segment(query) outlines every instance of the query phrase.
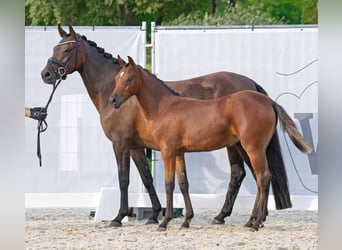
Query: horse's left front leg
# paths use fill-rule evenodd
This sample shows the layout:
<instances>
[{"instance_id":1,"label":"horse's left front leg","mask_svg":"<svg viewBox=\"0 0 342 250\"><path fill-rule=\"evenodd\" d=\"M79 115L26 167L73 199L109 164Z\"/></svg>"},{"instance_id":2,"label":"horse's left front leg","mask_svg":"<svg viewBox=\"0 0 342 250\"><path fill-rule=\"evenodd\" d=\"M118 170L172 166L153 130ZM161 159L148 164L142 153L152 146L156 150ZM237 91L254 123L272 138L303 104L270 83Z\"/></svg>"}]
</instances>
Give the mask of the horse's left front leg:
<instances>
[{"instance_id":1,"label":"horse's left front leg","mask_svg":"<svg viewBox=\"0 0 342 250\"><path fill-rule=\"evenodd\" d=\"M173 216L173 195L175 184L174 186L175 168L175 156L166 150L166 153L165 151L161 151L162 156L164 165L165 175L165 181L166 203L166 209L164 219L158 228L158 231L165 231L168 223L172 220Z\"/></svg>"},{"instance_id":2,"label":"horse's left front leg","mask_svg":"<svg viewBox=\"0 0 342 250\"><path fill-rule=\"evenodd\" d=\"M134 161L136 165L144 185L146 188L150 197L150 198L152 205L153 212L151 216L146 223L147 224L154 224L158 223L158 216L162 209L160 202L153 184L153 179L149 169L148 162L146 158L146 156L143 149L140 150L131 150L131 156Z\"/></svg>"},{"instance_id":3,"label":"horse's left front leg","mask_svg":"<svg viewBox=\"0 0 342 250\"><path fill-rule=\"evenodd\" d=\"M116 144L113 144L113 146L117 162L118 170L119 181L120 193L120 207L119 211L117 215L112 221L110 225L110 227L121 227L122 225L121 221L124 217L128 215L128 188L129 184L130 164L130 160L129 149L125 148L122 147Z\"/></svg>"},{"instance_id":4,"label":"horse's left front leg","mask_svg":"<svg viewBox=\"0 0 342 250\"><path fill-rule=\"evenodd\" d=\"M184 154L183 154L176 157L176 169L177 177L180 189L183 195L186 211L185 219L182 225L183 228L189 228L190 222L194 215L192 206L189 194L189 186L186 171L185 161L184 158Z\"/></svg>"}]
</instances>

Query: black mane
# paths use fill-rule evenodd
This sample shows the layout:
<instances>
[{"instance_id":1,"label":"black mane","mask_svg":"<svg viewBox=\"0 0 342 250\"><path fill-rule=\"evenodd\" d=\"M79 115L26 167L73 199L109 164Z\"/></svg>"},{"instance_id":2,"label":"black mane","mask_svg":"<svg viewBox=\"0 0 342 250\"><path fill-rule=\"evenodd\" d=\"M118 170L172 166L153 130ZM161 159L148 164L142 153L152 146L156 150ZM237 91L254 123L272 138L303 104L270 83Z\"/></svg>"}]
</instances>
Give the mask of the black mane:
<instances>
[{"instance_id":1,"label":"black mane","mask_svg":"<svg viewBox=\"0 0 342 250\"><path fill-rule=\"evenodd\" d=\"M160 82L162 86L163 86L168 90L174 95L177 96L181 96L180 94L171 88L167 85L166 85L164 81L158 78L155 74L151 73L148 69L141 67L141 68L151 75Z\"/></svg>"},{"instance_id":2,"label":"black mane","mask_svg":"<svg viewBox=\"0 0 342 250\"><path fill-rule=\"evenodd\" d=\"M117 58L114 58L111 53L105 52L104 48L98 47L96 43L96 42L89 40L88 40L86 36L83 35L81 36L82 40L86 41L90 46L96 48L99 53L104 55L103 56L107 59L111 59L114 64L119 64Z\"/></svg>"}]
</instances>

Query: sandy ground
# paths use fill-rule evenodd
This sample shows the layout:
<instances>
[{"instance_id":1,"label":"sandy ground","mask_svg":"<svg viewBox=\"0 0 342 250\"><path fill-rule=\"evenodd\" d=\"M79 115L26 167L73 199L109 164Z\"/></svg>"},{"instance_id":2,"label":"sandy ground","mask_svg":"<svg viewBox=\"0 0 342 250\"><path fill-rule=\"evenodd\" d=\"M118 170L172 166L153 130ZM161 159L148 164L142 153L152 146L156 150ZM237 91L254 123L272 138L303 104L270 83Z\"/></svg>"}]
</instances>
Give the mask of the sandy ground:
<instances>
[{"instance_id":1,"label":"sandy ground","mask_svg":"<svg viewBox=\"0 0 342 250\"><path fill-rule=\"evenodd\" d=\"M279 210L270 210L264 227L257 232L252 232L243 226L249 218L250 210L234 211L231 217L227 218L225 225L211 225L210 223L218 211L212 210L194 209L195 215L189 229L180 229L183 218L177 218L171 221L166 232L157 232L157 225L145 225L146 220L138 220L131 218L120 228L108 228L109 222L96 222L88 217L91 211L95 211L95 208L62 208L50 209L26 209L26 224L25 245L26 249L156 249L272 249L284 250L289 249L318 249L318 211Z\"/></svg>"}]
</instances>

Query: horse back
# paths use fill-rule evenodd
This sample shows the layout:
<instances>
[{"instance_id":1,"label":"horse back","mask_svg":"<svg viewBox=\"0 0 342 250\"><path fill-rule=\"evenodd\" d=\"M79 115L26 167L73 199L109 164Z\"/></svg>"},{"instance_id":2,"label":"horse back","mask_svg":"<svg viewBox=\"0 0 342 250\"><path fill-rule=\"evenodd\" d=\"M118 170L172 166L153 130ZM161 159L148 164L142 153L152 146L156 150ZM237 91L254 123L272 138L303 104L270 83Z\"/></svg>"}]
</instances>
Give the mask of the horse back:
<instances>
[{"instance_id":1,"label":"horse back","mask_svg":"<svg viewBox=\"0 0 342 250\"><path fill-rule=\"evenodd\" d=\"M165 82L166 84L177 92L186 97L190 97L198 99L213 99L228 95L238 91L245 90L256 90L256 83L251 79L245 76L238 74L230 72L218 72L186 80L169 82Z\"/></svg>"}]
</instances>

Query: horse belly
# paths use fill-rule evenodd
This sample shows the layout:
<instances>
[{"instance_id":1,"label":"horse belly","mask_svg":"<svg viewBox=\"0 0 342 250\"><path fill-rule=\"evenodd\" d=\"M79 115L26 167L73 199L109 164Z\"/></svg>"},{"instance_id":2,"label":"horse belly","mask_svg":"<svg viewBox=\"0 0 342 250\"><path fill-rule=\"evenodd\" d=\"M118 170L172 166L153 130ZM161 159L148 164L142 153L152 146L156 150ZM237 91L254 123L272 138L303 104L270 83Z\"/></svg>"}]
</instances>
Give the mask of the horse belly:
<instances>
[{"instance_id":1,"label":"horse belly","mask_svg":"<svg viewBox=\"0 0 342 250\"><path fill-rule=\"evenodd\" d=\"M184 133L183 140L183 148L184 152L189 151L187 152L210 151L222 148L236 143L239 140L231 132L228 126L214 126L212 123L210 126L206 126L194 127L193 129L189 129Z\"/></svg>"}]
</instances>

